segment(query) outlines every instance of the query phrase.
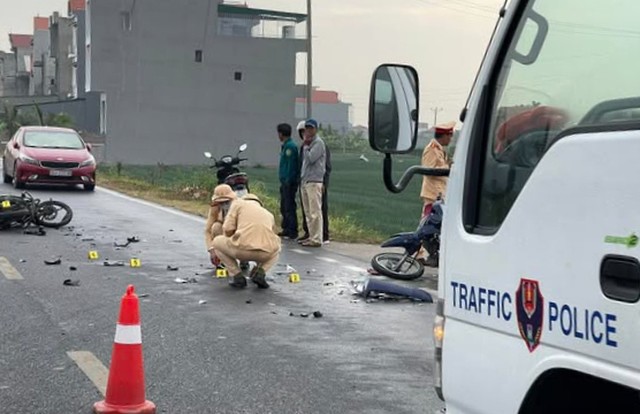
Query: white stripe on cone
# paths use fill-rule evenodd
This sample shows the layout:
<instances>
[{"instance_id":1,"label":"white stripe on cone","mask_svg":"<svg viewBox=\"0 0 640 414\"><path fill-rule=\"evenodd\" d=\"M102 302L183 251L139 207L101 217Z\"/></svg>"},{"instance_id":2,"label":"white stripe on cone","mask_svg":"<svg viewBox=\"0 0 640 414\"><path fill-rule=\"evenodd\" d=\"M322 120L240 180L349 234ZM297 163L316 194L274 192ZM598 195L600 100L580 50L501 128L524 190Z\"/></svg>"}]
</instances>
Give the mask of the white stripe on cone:
<instances>
[{"instance_id":1,"label":"white stripe on cone","mask_svg":"<svg viewBox=\"0 0 640 414\"><path fill-rule=\"evenodd\" d=\"M123 325L117 324L115 337L114 342L118 344L142 344L141 333L141 329L140 325Z\"/></svg>"}]
</instances>

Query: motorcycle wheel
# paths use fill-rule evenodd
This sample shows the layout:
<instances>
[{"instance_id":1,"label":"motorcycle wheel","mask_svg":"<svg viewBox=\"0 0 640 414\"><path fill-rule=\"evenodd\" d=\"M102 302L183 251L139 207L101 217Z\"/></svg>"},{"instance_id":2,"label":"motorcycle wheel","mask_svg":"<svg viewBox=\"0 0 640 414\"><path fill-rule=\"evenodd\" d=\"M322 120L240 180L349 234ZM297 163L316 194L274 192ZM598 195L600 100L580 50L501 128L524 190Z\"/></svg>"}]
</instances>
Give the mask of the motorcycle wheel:
<instances>
[{"instance_id":1,"label":"motorcycle wheel","mask_svg":"<svg viewBox=\"0 0 640 414\"><path fill-rule=\"evenodd\" d=\"M46 201L39 204L35 216L36 224L52 228L58 228L67 225L72 219L73 213L70 207L64 203L59 201Z\"/></svg>"},{"instance_id":2,"label":"motorcycle wheel","mask_svg":"<svg viewBox=\"0 0 640 414\"><path fill-rule=\"evenodd\" d=\"M372 259L371 264L374 269L385 276L400 280L413 280L421 277L424 271L424 266L412 256L407 257L401 267L397 270L393 270L397 264L397 263L401 261L404 255L400 253L382 253L375 255Z\"/></svg>"}]
</instances>

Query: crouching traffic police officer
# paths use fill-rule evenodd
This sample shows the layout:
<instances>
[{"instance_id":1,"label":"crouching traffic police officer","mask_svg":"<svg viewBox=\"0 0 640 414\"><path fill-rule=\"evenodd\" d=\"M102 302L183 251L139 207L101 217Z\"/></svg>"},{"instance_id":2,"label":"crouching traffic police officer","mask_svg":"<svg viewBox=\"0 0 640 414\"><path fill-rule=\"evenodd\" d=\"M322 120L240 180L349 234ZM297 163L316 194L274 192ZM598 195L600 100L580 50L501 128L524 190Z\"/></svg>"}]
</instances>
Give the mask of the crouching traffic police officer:
<instances>
[{"instance_id":1,"label":"crouching traffic police officer","mask_svg":"<svg viewBox=\"0 0 640 414\"><path fill-rule=\"evenodd\" d=\"M245 276L238 265L238 261L244 262L255 261L256 265L250 275L251 280L260 288L265 289L269 287L266 278L266 272L277 262L281 248L281 242L275 231L275 218L263 205L259 198L252 194L248 194L243 197L232 202L231 206L222 226L223 234L214 238L212 245L217 255L233 277L229 284L233 287L240 288L246 287L247 283Z\"/></svg>"},{"instance_id":2,"label":"crouching traffic police officer","mask_svg":"<svg viewBox=\"0 0 640 414\"><path fill-rule=\"evenodd\" d=\"M214 238L223 234L223 225L224 219L229 210L231 203L237 199L237 195L228 184L222 184L215 187L211 202L207 222L205 226L205 242L213 265L218 266L220 262L215 252L213 245Z\"/></svg>"}]
</instances>

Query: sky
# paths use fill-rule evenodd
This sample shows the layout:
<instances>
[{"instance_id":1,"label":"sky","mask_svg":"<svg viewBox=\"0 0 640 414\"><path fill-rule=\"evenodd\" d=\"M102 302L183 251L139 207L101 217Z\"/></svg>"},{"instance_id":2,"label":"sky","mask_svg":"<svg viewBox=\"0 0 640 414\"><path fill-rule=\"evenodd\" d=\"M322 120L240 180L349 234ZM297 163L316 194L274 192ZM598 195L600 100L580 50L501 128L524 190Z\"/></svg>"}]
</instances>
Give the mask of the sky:
<instances>
[{"instance_id":1,"label":"sky","mask_svg":"<svg viewBox=\"0 0 640 414\"><path fill-rule=\"evenodd\" d=\"M313 0L313 86L339 92L341 99L354 105L352 121L357 125L367 125L369 87L371 76L377 65L384 63L397 63L410 64L417 69L421 84L420 121L434 123L434 109L438 108L438 123L457 120L465 102L504 0ZM0 0L3 11L0 15L0 50L9 50L8 32L32 33L33 16L50 16L54 10L66 14L68 0ZM249 6L297 12L306 12L306 0L246 0Z\"/></svg>"}]
</instances>

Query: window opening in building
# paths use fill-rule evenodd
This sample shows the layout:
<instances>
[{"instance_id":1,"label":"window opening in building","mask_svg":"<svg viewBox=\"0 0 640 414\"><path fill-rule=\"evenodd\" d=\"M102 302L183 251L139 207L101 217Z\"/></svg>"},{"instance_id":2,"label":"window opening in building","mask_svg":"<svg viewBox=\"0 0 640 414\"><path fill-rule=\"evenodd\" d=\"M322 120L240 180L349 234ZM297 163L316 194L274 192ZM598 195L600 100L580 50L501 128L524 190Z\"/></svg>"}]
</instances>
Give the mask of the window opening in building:
<instances>
[{"instance_id":1,"label":"window opening in building","mask_svg":"<svg viewBox=\"0 0 640 414\"><path fill-rule=\"evenodd\" d=\"M122 26L124 31L130 31L132 30L131 17L131 13L127 11L123 12L121 12L122 22Z\"/></svg>"}]
</instances>

